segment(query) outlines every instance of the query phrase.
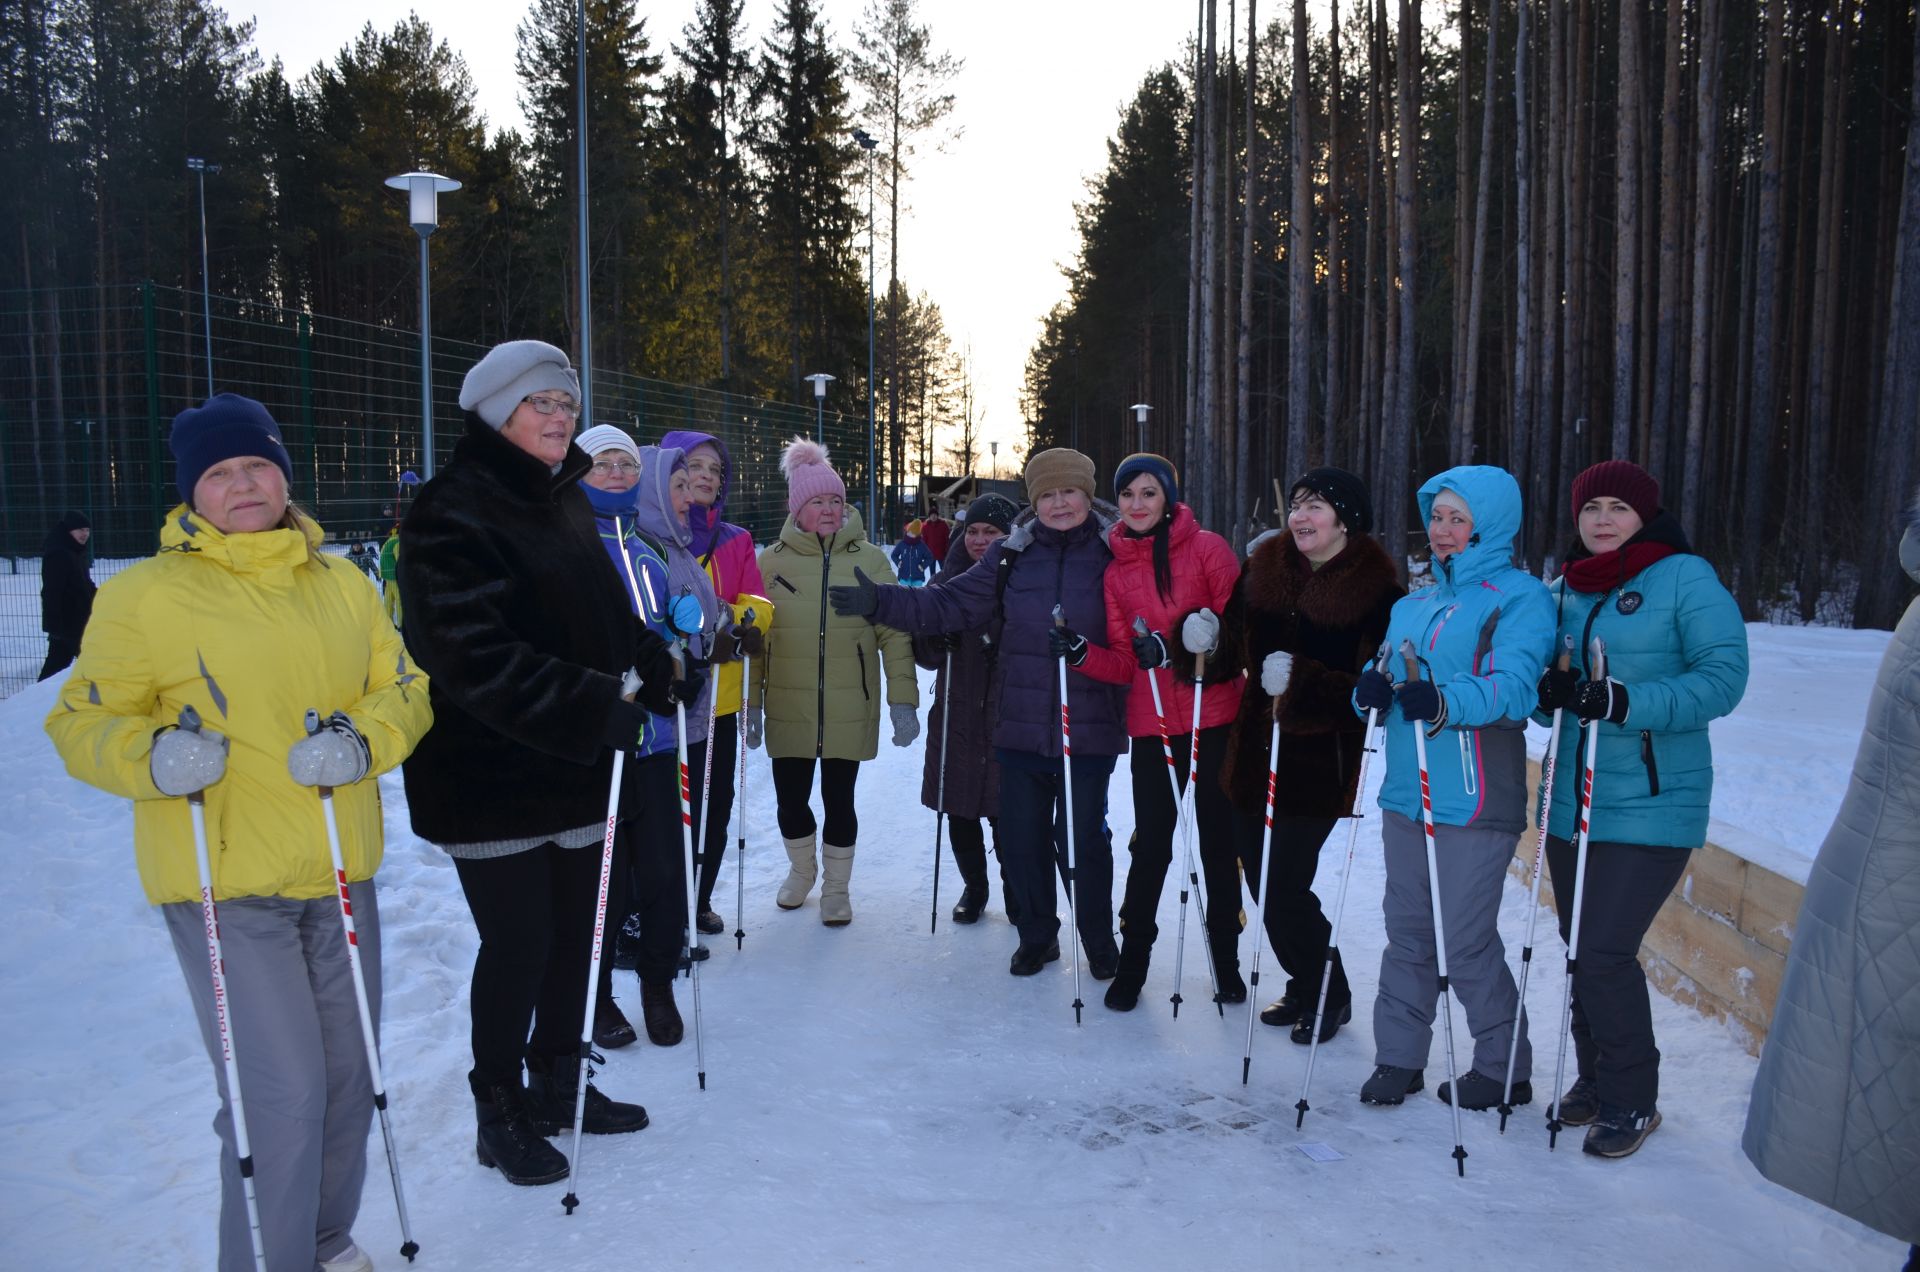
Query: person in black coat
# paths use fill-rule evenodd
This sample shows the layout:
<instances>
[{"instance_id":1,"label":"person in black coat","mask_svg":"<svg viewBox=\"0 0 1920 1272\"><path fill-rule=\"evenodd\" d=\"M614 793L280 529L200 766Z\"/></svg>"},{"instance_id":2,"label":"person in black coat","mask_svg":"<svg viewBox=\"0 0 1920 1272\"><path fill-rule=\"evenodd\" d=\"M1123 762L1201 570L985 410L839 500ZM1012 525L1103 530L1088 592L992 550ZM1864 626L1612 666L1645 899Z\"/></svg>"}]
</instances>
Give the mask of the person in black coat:
<instances>
[{"instance_id":1,"label":"person in black coat","mask_svg":"<svg viewBox=\"0 0 1920 1272\"><path fill-rule=\"evenodd\" d=\"M1292 486L1287 529L1255 541L1223 619L1223 658L1232 657L1248 674L1220 780L1236 807L1239 851L1249 886L1259 888L1272 727L1277 718L1280 729L1271 852L1271 872L1262 909L1264 927L1288 980L1284 995L1260 1013L1263 1023L1291 1028L1292 1042L1309 1044L1331 928L1312 889L1321 849L1337 821L1352 813L1364 726L1349 702L1359 673L1371 661L1385 635L1393 603L1404 595L1390 559L1371 536L1371 499L1358 477L1337 468L1318 468L1303 474ZM1336 950L1320 1031L1323 1042L1350 1018L1352 993Z\"/></svg>"},{"instance_id":2,"label":"person in black coat","mask_svg":"<svg viewBox=\"0 0 1920 1272\"><path fill-rule=\"evenodd\" d=\"M567 1175L567 1159L544 1139L572 1123L613 748L633 749L651 711L669 715L697 686L678 682L666 644L636 617L598 535L591 506L577 486L592 460L571 441L579 411L577 379L562 350L535 340L498 345L467 374L459 399L469 418L449 464L419 492L401 528L398 575L412 654L429 673L434 723L403 769L413 831L450 854L481 939L471 989L473 1068L468 1077L476 1102L479 1160L519 1184L551 1183ZM584 1129L589 1133L629 1133L648 1124L644 1108L611 1100L587 1085ZM630 667L643 679L638 704L622 694L622 678Z\"/></svg>"},{"instance_id":3,"label":"person in black coat","mask_svg":"<svg viewBox=\"0 0 1920 1272\"><path fill-rule=\"evenodd\" d=\"M43 546L41 597L43 631L47 633L48 654L37 679L44 681L69 666L78 655L82 635L90 616L96 589L89 572L90 521L80 512L67 512L48 533Z\"/></svg>"}]
</instances>

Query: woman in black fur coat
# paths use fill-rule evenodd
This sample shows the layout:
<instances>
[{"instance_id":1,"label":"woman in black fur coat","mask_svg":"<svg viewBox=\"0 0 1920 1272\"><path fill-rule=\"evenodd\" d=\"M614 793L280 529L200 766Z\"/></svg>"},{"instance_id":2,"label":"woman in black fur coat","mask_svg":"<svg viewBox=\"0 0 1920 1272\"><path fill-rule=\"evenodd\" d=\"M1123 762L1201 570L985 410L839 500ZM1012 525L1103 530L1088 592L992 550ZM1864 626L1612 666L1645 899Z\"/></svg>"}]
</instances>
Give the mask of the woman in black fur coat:
<instances>
[{"instance_id":1,"label":"woman in black fur coat","mask_svg":"<svg viewBox=\"0 0 1920 1272\"><path fill-rule=\"evenodd\" d=\"M1258 889L1272 724L1277 714L1281 735L1275 792L1271 877L1262 907L1267 934L1288 979L1284 995L1260 1013L1264 1024L1292 1027L1292 1041L1308 1044L1331 928L1312 889L1320 850L1338 820L1352 812L1364 723L1349 702L1358 674L1373 659L1386 632L1392 604L1405 594L1389 557L1370 536L1373 512L1364 482L1342 469L1317 467L1298 478L1291 489L1288 528L1265 536L1253 544L1223 620L1224 640L1248 675L1220 779L1236 808L1238 849L1249 885ZM1336 951L1321 1028L1323 1042L1351 1018L1351 991Z\"/></svg>"}]
</instances>

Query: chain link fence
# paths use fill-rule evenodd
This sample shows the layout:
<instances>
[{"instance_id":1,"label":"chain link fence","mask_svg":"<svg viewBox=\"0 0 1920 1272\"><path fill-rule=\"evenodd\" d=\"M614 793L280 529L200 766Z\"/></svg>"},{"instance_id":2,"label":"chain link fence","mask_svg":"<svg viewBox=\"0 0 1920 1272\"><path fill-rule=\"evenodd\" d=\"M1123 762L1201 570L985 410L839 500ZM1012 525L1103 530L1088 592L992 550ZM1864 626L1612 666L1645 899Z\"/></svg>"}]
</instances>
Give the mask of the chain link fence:
<instances>
[{"instance_id":1,"label":"chain link fence","mask_svg":"<svg viewBox=\"0 0 1920 1272\"><path fill-rule=\"evenodd\" d=\"M159 525L179 498L166 439L173 415L216 391L235 391L260 400L279 422L294 465L293 497L325 527L333 545L380 541L405 510L415 474L424 475L419 332L336 319L238 298L210 297L211 323L198 293L147 283L93 288L0 291L0 697L32 683L46 654L38 594L40 563L48 533L68 510L84 513L92 523L93 576L97 584L157 549ZM864 410L818 412L813 404L780 403L595 368L592 381L595 421L622 426L644 445L677 428L704 431L724 440L734 464L727 516L766 543L785 521L785 485L778 472L779 446L792 435L821 433L855 503L865 503L867 426ZM437 338L432 341L433 450L437 464L446 462L464 427L457 400L461 380L487 346Z\"/></svg>"}]
</instances>

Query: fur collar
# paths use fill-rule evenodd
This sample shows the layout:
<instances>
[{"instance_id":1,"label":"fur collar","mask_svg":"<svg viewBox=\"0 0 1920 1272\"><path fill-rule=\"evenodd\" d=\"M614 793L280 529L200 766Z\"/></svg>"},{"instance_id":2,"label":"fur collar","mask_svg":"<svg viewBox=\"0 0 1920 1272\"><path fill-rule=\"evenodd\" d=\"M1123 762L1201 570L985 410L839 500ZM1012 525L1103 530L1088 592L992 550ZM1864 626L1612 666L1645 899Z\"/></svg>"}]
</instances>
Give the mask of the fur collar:
<instances>
[{"instance_id":1,"label":"fur collar","mask_svg":"<svg viewBox=\"0 0 1920 1272\"><path fill-rule=\"evenodd\" d=\"M1346 549L1315 572L1294 545L1290 531L1282 531L1260 541L1248 559L1244 594L1250 609L1270 611L1295 610L1319 628L1344 628L1358 625L1378 604L1383 594L1397 598L1404 593L1387 555L1370 535L1350 535Z\"/></svg>"}]
</instances>

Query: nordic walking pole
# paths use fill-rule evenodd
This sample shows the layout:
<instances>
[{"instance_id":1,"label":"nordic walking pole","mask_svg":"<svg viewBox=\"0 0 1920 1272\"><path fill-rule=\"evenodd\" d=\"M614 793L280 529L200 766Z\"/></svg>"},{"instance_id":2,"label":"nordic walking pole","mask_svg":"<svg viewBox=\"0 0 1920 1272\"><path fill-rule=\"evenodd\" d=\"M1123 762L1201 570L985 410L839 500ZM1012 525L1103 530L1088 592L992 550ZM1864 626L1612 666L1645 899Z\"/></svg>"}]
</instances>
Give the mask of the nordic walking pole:
<instances>
[{"instance_id":1,"label":"nordic walking pole","mask_svg":"<svg viewBox=\"0 0 1920 1272\"><path fill-rule=\"evenodd\" d=\"M1502 1135L1512 1111L1511 1092L1520 1032L1518 1023L1523 1015L1537 919L1541 878L1546 868L1545 857L1563 712L1563 708L1556 707L1541 772L1539 824L1527 912L1526 938L1521 953L1515 1028L1510 1043L1507 1071L1499 1110L1499 1130ZM1564 647L1557 664L1561 671L1569 670L1574 638L1569 632L1564 639Z\"/></svg>"},{"instance_id":2,"label":"nordic walking pole","mask_svg":"<svg viewBox=\"0 0 1920 1272\"><path fill-rule=\"evenodd\" d=\"M592 1032L600 968L603 960L604 936L626 747L614 748L592 941L579 1053L573 1126L573 1150L569 1160L568 1190L561 1200L565 1213L570 1216L579 1204L576 1183L580 1165L585 1101L592 1054ZM631 702L641 685L640 677L630 668L623 677L621 697Z\"/></svg>"},{"instance_id":3,"label":"nordic walking pole","mask_svg":"<svg viewBox=\"0 0 1920 1272\"><path fill-rule=\"evenodd\" d=\"M701 810L699 820L694 833L696 857L700 859L701 874L704 875L704 859L707 854L706 841L708 836L711 807L711 782L714 751L715 726L717 719L717 677L710 684L707 726L707 745L704 753ZM722 826L721 853L723 855L725 826ZM697 910L691 914L691 921L697 925ZM715 869L717 882L718 858ZM708 654L713 653L709 643ZM697 883L696 879L696 908L697 904Z\"/></svg>"},{"instance_id":4,"label":"nordic walking pole","mask_svg":"<svg viewBox=\"0 0 1920 1272\"><path fill-rule=\"evenodd\" d=\"M1278 749L1280 742L1279 703L1276 699L1274 703L1267 781L1263 838L1258 878L1263 882L1252 890L1252 927L1254 936L1249 987L1249 1003L1258 1002L1257 990L1264 933L1262 889L1268 879L1273 831L1273 817ZM1258 1013L1250 1009L1243 1061L1242 1081L1245 1086L1249 1080L1253 1045L1254 1023Z\"/></svg>"},{"instance_id":5,"label":"nordic walking pole","mask_svg":"<svg viewBox=\"0 0 1920 1272\"><path fill-rule=\"evenodd\" d=\"M1224 1019L1224 1005L1221 1001L1207 922L1206 901L1195 865L1197 802L1196 790L1198 777L1200 728L1204 686L1205 653L1195 654L1195 668L1188 776L1184 789L1185 801L1183 812L1185 827L1182 839L1187 883L1193 894L1202 930L1207 967L1218 1014ZM1176 949L1176 1015L1185 944L1186 917L1185 902L1188 889L1183 888L1179 940Z\"/></svg>"},{"instance_id":6,"label":"nordic walking pole","mask_svg":"<svg viewBox=\"0 0 1920 1272\"><path fill-rule=\"evenodd\" d=\"M388 1103L374 1026L361 963L359 946L331 786L316 787L323 811L347 952L372 1085L374 1102L382 1132L403 1242L400 1253L411 1263L420 1249L412 1238L388 1110ZM309 737L322 728L318 710L308 709L303 723Z\"/></svg>"},{"instance_id":7,"label":"nordic walking pole","mask_svg":"<svg viewBox=\"0 0 1920 1272\"><path fill-rule=\"evenodd\" d=\"M1459 1109L1460 1102L1451 1016L1451 992L1449 984L1445 936L1439 881L1426 740L1425 721L1410 721L1416 741L1427 871L1435 939L1440 1014L1443 1021L1448 1080L1453 1096L1450 1102L1455 1142L1453 1154L1459 1176L1464 1177L1464 1163L1468 1155L1463 1145ZM1405 683L1417 683L1421 678L1417 651L1411 640L1404 640L1401 649L1405 670Z\"/></svg>"},{"instance_id":8,"label":"nordic walking pole","mask_svg":"<svg viewBox=\"0 0 1920 1272\"><path fill-rule=\"evenodd\" d=\"M934 847L932 902L930 914L930 935L937 930L938 897L940 857L944 817L945 785L949 731L948 726L951 714L952 660L952 647L950 643L945 654L942 684L947 687L947 695L942 702L941 756L937 786L936 835Z\"/></svg>"},{"instance_id":9,"label":"nordic walking pole","mask_svg":"<svg viewBox=\"0 0 1920 1272\"><path fill-rule=\"evenodd\" d=\"M1069 906L1074 984L1073 1008L1077 1026L1081 1023L1083 1007L1078 959L1079 939L1075 893L1075 831L1071 784L1072 766L1071 755L1067 666L1065 654L1058 658L1058 679L1063 757L1062 794L1065 817L1066 871L1066 887ZM1057 604L1052 611L1055 628L1066 627L1063 608Z\"/></svg>"},{"instance_id":10,"label":"nordic walking pole","mask_svg":"<svg viewBox=\"0 0 1920 1272\"><path fill-rule=\"evenodd\" d=\"M246 1123L236 1054L230 1000L227 990L212 879L204 806L204 791L195 791L187 796L194 835L203 917L213 988L213 1006L228 1090L239 1173L241 1178L256 1270L267 1272L254 1177L254 1166ZM191 704L181 709L177 726L185 732L200 733L201 719Z\"/></svg>"},{"instance_id":11,"label":"nordic walking pole","mask_svg":"<svg viewBox=\"0 0 1920 1272\"><path fill-rule=\"evenodd\" d=\"M1156 713L1175 811L1175 832L1179 833L1181 824L1189 815L1168 732L1167 720L1157 676L1149 670L1148 678ZM1181 914L1180 937L1176 945L1176 976L1175 991L1170 999L1176 1019L1183 1000L1180 990L1183 968L1185 919L1189 893L1187 883L1183 881L1180 891ZM1149 630L1143 616L1137 614L1132 628L1137 635L1145 636ZM1211 947L1209 943L1208 950L1210 977L1213 973L1211 965ZM1205 922L1203 902L1201 911L1203 927ZM1190 755L1190 773L1194 758ZM1188 875L1192 875L1190 857Z\"/></svg>"},{"instance_id":12,"label":"nordic walking pole","mask_svg":"<svg viewBox=\"0 0 1920 1272\"><path fill-rule=\"evenodd\" d=\"M1299 1098L1296 1104L1296 1130L1300 1129L1310 1107L1308 1096L1322 1031L1320 1021L1329 991L1333 962L1339 951L1339 938L1364 801L1369 758L1379 746L1379 735L1375 729L1380 723L1378 710L1370 708L1367 717L1351 815L1348 841L1320 984L1313 1014L1309 1018L1311 1033L1307 1062ZM1383 644L1376 658L1375 667L1385 673L1389 653Z\"/></svg>"},{"instance_id":13,"label":"nordic walking pole","mask_svg":"<svg viewBox=\"0 0 1920 1272\"><path fill-rule=\"evenodd\" d=\"M686 956L694 1009L697 1077L700 1089L704 1091L706 1079L701 1001L699 984L700 938L697 922L697 859L693 836L686 731L686 706L675 697L676 735L683 845L688 867L687 898ZM686 634L675 625L674 657L677 671L684 679L687 654Z\"/></svg>"},{"instance_id":14,"label":"nordic walking pole","mask_svg":"<svg viewBox=\"0 0 1920 1272\"><path fill-rule=\"evenodd\" d=\"M748 752L744 726L746 713L749 707L749 695L752 658L749 654L742 656L741 693L738 738L736 817L737 851L736 908L736 950L742 949L744 940L744 881L746 833L746 772ZM742 623L750 628L755 624L756 613L750 606L742 615Z\"/></svg>"},{"instance_id":15,"label":"nordic walking pole","mask_svg":"<svg viewBox=\"0 0 1920 1272\"><path fill-rule=\"evenodd\" d=\"M1577 802L1575 882L1568 935L1563 1006L1561 1013L1553 1098L1547 1110L1550 1152L1557 1146L1557 1136L1563 1126L1560 1117L1560 1101L1576 971L1589 844L1589 829L1599 731L1598 721L1583 721L1581 727L1587 730L1582 782ZM1589 657L1589 679L1605 681L1607 674L1605 641L1596 635L1591 642Z\"/></svg>"}]
</instances>

